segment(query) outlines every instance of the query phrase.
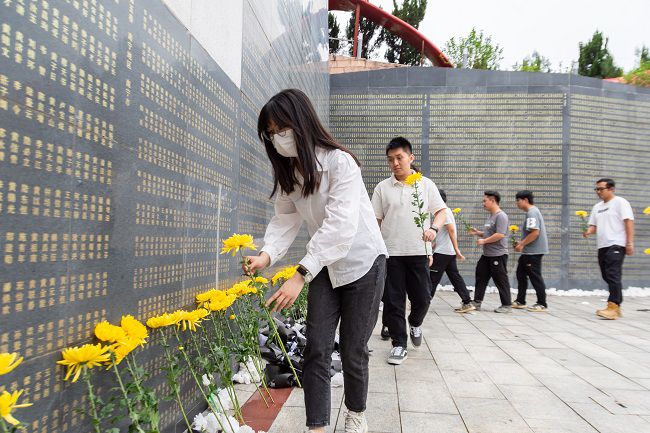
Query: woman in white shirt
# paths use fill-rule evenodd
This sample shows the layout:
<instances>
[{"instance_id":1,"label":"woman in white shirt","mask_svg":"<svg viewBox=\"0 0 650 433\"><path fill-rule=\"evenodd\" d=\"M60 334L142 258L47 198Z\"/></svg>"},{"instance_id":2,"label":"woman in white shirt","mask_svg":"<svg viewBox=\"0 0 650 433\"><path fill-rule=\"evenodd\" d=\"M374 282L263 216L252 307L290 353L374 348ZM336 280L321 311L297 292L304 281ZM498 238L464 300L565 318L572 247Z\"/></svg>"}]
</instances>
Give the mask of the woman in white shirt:
<instances>
[{"instance_id":1,"label":"woman in white shirt","mask_svg":"<svg viewBox=\"0 0 650 433\"><path fill-rule=\"evenodd\" d=\"M272 97L262 109L258 119L258 134L264 144L273 168L275 204L275 215L268 225L260 255L247 257L249 271L260 270L274 264L284 256L294 240L304 220L310 236L304 257L299 263L298 272L281 287L268 301L268 305L275 301L274 311L290 307L297 298L305 283L309 283L307 329L307 346L305 352L303 380L307 427L313 432L324 432L331 414L330 367L336 329L340 318L340 345L344 376L345 401L347 408L345 432L366 433L365 411L368 386L368 342L376 321L384 284L387 251L362 179L358 161L352 153L335 141L321 123L308 97L301 90L287 89Z\"/></svg>"}]
</instances>

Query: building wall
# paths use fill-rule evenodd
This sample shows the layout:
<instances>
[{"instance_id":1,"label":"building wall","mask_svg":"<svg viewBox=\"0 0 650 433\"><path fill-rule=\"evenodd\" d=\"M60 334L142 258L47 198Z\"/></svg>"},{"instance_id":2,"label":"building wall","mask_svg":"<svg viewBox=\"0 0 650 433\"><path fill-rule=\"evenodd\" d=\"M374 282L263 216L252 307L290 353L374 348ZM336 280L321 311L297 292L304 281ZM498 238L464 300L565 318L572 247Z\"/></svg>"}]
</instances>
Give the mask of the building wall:
<instances>
[{"instance_id":1,"label":"building wall","mask_svg":"<svg viewBox=\"0 0 650 433\"><path fill-rule=\"evenodd\" d=\"M648 111L650 90L571 75L412 67L331 75L330 126L335 136L360 156L369 195L377 183L391 174L385 160L385 146L393 136L404 136L414 144L416 160L423 172L447 192L450 208L460 207L465 218L475 227L481 227L486 215L481 205L483 191L494 188L502 194L502 207L509 216L512 224L523 225L523 213L516 208L513 195L520 189L533 189L546 221L551 252L544 258L544 273L550 287L591 289L604 287L597 268L595 239L585 240L580 236L580 222L574 214L576 210L590 210L597 199L593 190L594 181L606 175L619 181L618 193L631 201L637 216L637 254L625 260L625 285L648 285L647 258L641 253L650 243L649 219L640 213L649 204L643 176L650 168L650 118ZM467 281L473 284L475 264L481 254L472 237L460 229L459 245L467 260L460 267ZM513 288L517 255L511 253L509 263Z\"/></svg>"},{"instance_id":2,"label":"building wall","mask_svg":"<svg viewBox=\"0 0 650 433\"><path fill-rule=\"evenodd\" d=\"M263 102L285 87L297 87L309 93L326 122L329 115L326 0L301 1L291 0L229 2L136 0L90 2L32 0L3 2L0 8L0 173L0 352L19 352L26 361L2 380L9 389L24 388L32 407L20 411L19 418L34 432L90 432L88 421L74 411L86 404L82 385L63 383L63 369L55 364L62 348L90 341L94 325L104 318L116 323L122 314L132 314L140 319L191 304L196 293L212 286L225 287L240 275L236 260L218 254L220 240L234 232L251 233L259 240L272 213L270 166L256 136L256 119ZM160 370L162 357L153 349L145 349L138 357L157 373L151 383L161 395L166 391ZM165 431L174 432L179 413L170 403L161 401ZM185 374L183 394L191 411L199 409L196 391ZM100 375L100 389L112 386L109 375ZM302 242L297 242L290 259L300 255Z\"/></svg>"}]
</instances>

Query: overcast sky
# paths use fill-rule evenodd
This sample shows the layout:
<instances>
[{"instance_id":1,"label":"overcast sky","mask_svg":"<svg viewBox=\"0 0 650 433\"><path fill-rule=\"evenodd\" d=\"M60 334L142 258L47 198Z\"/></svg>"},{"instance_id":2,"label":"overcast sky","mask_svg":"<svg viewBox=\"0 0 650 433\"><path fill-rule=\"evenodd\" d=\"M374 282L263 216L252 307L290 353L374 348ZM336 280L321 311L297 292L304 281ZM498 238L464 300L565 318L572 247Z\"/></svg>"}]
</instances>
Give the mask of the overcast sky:
<instances>
[{"instance_id":1,"label":"overcast sky","mask_svg":"<svg viewBox=\"0 0 650 433\"><path fill-rule=\"evenodd\" d=\"M503 47L503 59L500 64L500 69L509 69L535 50L551 60L553 69L557 70L560 60L565 68L578 59L579 52L578 43L588 41L597 28L609 38L609 48L617 65L622 66L626 71L634 67L637 59L635 49L645 45L650 48L650 0L545 0L541 1L523 0L465 0L457 2L428 0L426 16L420 26L420 31L441 49L450 37L466 36L473 26L492 36L492 40ZM392 0L369 0L374 4L382 6L385 10L392 11ZM343 31L350 14L337 14Z\"/></svg>"}]
</instances>

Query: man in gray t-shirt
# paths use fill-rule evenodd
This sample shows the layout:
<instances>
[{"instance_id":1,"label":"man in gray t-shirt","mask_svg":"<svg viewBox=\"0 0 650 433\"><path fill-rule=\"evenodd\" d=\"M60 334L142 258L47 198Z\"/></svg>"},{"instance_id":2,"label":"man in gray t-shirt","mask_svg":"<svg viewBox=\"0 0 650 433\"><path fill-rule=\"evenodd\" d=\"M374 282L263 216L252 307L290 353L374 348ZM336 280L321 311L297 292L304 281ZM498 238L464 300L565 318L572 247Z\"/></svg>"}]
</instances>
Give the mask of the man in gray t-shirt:
<instances>
[{"instance_id":1,"label":"man in gray t-shirt","mask_svg":"<svg viewBox=\"0 0 650 433\"><path fill-rule=\"evenodd\" d=\"M515 251L521 253L516 272L518 284L518 295L512 306L519 309L526 308L526 293L529 279L536 292L537 298L537 303L527 309L534 312L539 312L547 310L546 295L546 288L542 273L542 261L543 255L548 253L548 244L544 220L540 211L534 204L534 194L530 191L525 190L515 193L517 207L526 213L522 231L521 240L515 245Z\"/></svg>"},{"instance_id":2,"label":"man in gray t-shirt","mask_svg":"<svg viewBox=\"0 0 650 433\"><path fill-rule=\"evenodd\" d=\"M507 245L508 225L508 216L499 206L501 197L497 191L484 191L483 207L490 214L486 221L482 231L473 228L470 233L478 237L476 245L483 246L483 254L476 265L476 276L474 298L474 307L479 310L489 281L492 278L499 292L501 306L494 310L498 313L511 313L511 303L510 286L507 269L508 249Z\"/></svg>"}]
</instances>

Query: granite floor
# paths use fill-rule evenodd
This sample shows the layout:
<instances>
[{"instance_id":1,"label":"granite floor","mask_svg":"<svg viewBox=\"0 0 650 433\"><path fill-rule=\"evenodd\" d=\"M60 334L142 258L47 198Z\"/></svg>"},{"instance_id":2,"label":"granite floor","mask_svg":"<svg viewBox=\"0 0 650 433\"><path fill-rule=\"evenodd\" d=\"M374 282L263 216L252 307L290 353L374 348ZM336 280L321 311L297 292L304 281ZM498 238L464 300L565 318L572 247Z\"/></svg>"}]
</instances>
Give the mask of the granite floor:
<instances>
[{"instance_id":1,"label":"granite floor","mask_svg":"<svg viewBox=\"0 0 650 433\"><path fill-rule=\"evenodd\" d=\"M378 326L370 342L372 353L367 415L370 432L411 433L631 433L650 432L650 298L631 298L624 300L622 321L601 321L593 312L605 304L601 297L549 297L549 312L535 314L517 309L511 314L496 314L491 311L498 303L497 295L488 295L481 312L462 315L452 312L459 300L455 293L443 292L436 295L423 326L424 341L420 349L409 347L409 358L399 367L385 363L391 344L380 339ZM268 433L303 433L304 413L302 389L294 389ZM332 388L332 426L328 431L342 432L345 407L342 403L343 388Z\"/></svg>"}]
</instances>

